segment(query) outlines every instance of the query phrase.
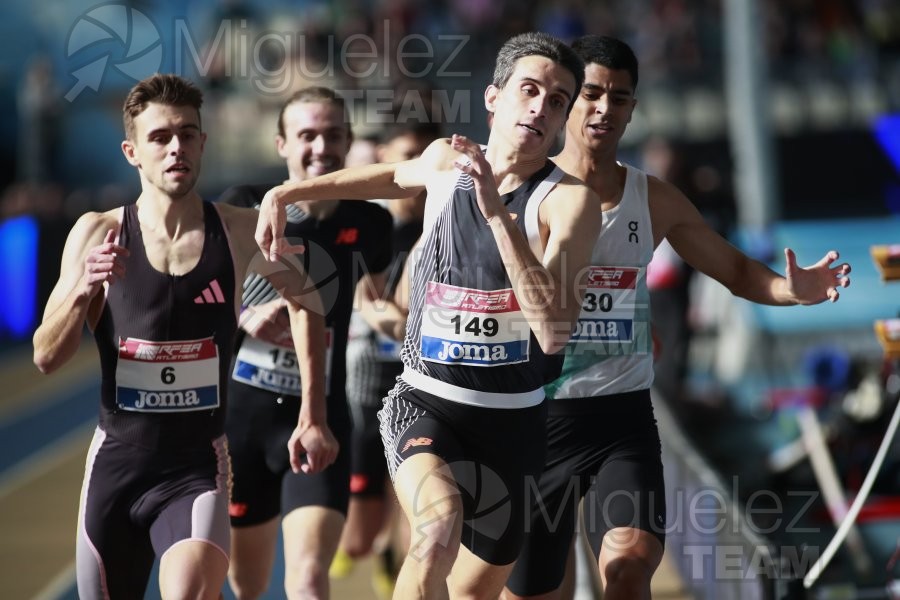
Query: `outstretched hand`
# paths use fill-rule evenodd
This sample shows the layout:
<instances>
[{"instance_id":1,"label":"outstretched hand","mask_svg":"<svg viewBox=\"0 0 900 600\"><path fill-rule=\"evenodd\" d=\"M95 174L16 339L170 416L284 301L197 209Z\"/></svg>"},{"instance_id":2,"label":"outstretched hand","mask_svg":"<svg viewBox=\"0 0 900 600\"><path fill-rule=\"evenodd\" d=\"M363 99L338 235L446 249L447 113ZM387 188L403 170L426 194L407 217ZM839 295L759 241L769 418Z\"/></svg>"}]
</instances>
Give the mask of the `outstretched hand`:
<instances>
[{"instance_id":1,"label":"outstretched hand","mask_svg":"<svg viewBox=\"0 0 900 600\"><path fill-rule=\"evenodd\" d=\"M832 250L827 252L823 258L811 266L802 268L797 265L795 253L789 248L785 248L786 270L785 274L788 290L793 296L798 304L807 305L817 304L829 300L834 303L840 298L839 288L847 288L850 284L849 274L851 270L849 263L843 263L835 267L830 265L839 259L839 252Z\"/></svg>"},{"instance_id":2,"label":"outstretched hand","mask_svg":"<svg viewBox=\"0 0 900 600\"><path fill-rule=\"evenodd\" d=\"M255 239L264 257L271 262L275 262L282 256L288 254L303 253L306 248L302 245L292 245L284 238L284 232L287 219L285 207L280 201L280 186L276 186L266 193L259 207L259 213L255 235Z\"/></svg>"},{"instance_id":3,"label":"outstretched hand","mask_svg":"<svg viewBox=\"0 0 900 600\"><path fill-rule=\"evenodd\" d=\"M332 434L327 425L314 425L308 426L298 425L294 430L288 443L291 467L293 472L311 474L320 472L333 463L337 456L339 449L339 444ZM306 462L302 461L305 454Z\"/></svg>"},{"instance_id":4,"label":"outstretched hand","mask_svg":"<svg viewBox=\"0 0 900 600\"><path fill-rule=\"evenodd\" d=\"M484 218L488 221L506 209L500 198L492 169L478 144L461 135L454 134L451 139L451 148L469 157L469 163L459 158L455 163L456 168L472 177L476 193L477 202Z\"/></svg>"}]
</instances>

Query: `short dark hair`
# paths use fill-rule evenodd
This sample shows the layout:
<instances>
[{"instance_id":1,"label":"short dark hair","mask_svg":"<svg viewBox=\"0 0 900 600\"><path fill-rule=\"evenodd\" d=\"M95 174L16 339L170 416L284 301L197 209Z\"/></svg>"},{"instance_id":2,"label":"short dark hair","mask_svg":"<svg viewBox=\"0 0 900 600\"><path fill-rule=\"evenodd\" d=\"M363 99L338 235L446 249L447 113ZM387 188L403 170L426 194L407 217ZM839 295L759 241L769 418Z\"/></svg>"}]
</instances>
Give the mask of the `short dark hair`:
<instances>
[{"instance_id":1,"label":"short dark hair","mask_svg":"<svg viewBox=\"0 0 900 600\"><path fill-rule=\"evenodd\" d=\"M551 35L540 32L528 32L511 37L501 48L497 56L492 83L496 87L501 88L505 86L514 71L516 62L521 58L534 55L546 57L562 66L571 72L575 79L575 89L569 107L570 111L580 91L584 78L584 64L580 57L567 45Z\"/></svg>"},{"instance_id":2,"label":"short dark hair","mask_svg":"<svg viewBox=\"0 0 900 600\"><path fill-rule=\"evenodd\" d=\"M613 70L627 70L631 77L633 90L636 90L638 82L638 61L631 47L623 41L613 37L597 35L585 35L575 40L572 44L572 49L579 55L586 65L594 63Z\"/></svg>"},{"instance_id":3,"label":"short dark hair","mask_svg":"<svg viewBox=\"0 0 900 600\"><path fill-rule=\"evenodd\" d=\"M157 73L138 82L130 91L125 100L123 108L123 119L126 139L134 139L134 118L146 110L148 103L157 103L169 106L190 106L196 110L199 118L204 95L201 90L189 80L178 75Z\"/></svg>"},{"instance_id":4,"label":"short dark hair","mask_svg":"<svg viewBox=\"0 0 900 600\"><path fill-rule=\"evenodd\" d=\"M310 86L296 91L283 103L279 112L277 128L278 133L281 137L285 137L284 116L287 108L294 103L315 103L332 104L341 110L344 115L346 125L349 133L351 128L349 118L347 114L345 101L336 91L330 88L322 86Z\"/></svg>"}]
</instances>

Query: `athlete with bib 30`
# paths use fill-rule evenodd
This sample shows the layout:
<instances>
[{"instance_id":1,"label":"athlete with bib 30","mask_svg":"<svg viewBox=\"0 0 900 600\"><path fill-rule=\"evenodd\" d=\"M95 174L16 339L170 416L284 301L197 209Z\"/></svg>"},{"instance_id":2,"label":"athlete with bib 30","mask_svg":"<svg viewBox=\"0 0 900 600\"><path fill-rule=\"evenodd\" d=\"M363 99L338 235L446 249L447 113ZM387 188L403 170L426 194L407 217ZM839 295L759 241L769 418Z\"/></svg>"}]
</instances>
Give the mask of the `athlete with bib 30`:
<instances>
[{"instance_id":1,"label":"athlete with bib 30","mask_svg":"<svg viewBox=\"0 0 900 600\"><path fill-rule=\"evenodd\" d=\"M786 250L787 270L783 277L737 250L708 226L692 203L675 187L616 160L617 147L635 108L638 63L630 48L618 39L586 35L572 45L586 63L585 81L567 122L565 148L555 160L567 171L585 181L603 202L604 224L596 243L579 320L566 351L562 375L545 388L548 396L548 459L536 490L526 542L508 585L507 597L565 598L560 588L576 522L577 505L584 496L584 524L598 560L606 600L650 598L650 580L663 555L666 520L660 442L649 394L654 375L646 269L657 245L665 238L688 264L724 284L734 294L756 302L775 305L812 304L838 299L838 288L848 286L849 265L830 266L838 254L832 251L810 268L798 268L793 252Z\"/></svg>"}]
</instances>

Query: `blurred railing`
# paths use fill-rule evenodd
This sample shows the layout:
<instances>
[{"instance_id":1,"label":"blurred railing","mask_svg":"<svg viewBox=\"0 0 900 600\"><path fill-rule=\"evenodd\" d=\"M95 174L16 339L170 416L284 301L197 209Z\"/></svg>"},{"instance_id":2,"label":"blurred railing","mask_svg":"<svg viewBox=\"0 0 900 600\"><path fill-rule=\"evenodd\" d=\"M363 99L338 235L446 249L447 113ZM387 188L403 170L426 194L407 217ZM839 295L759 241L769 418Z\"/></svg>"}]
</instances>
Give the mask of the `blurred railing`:
<instances>
[{"instance_id":1,"label":"blurred railing","mask_svg":"<svg viewBox=\"0 0 900 600\"><path fill-rule=\"evenodd\" d=\"M713 599L718 600L778 600L798 597L798 579L790 575L804 565L807 557L780 555L771 542L761 535L747 518L734 493L687 439L668 406L659 397L654 397L654 408L661 436L666 486L667 516L666 553L682 577L685 587L699 600Z\"/></svg>"}]
</instances>

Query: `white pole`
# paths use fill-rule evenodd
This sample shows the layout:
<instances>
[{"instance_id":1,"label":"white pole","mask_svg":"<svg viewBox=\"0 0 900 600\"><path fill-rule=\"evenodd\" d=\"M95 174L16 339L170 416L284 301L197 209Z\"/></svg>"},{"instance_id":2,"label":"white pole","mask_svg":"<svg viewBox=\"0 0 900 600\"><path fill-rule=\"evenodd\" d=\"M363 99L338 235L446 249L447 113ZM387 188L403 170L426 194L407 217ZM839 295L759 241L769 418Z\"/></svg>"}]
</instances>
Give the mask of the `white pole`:
<instances>
[{"instance_id":1,"label":"white pole","mask_svg":"<svg viewBox=\"0 0 900 600\"><path fill-rule=\"evenodd\" d=\"M860 489L847 514L834 536L819 559L812 567L804 579L804 587L808 589L813 585L828 564L850 530L854 523L872 487L896 432L900 418L900 402L898 402L884 437L873 462Z\"/></svg>"},{"instance_id":2,"label":"white pole","mask_svg":"<svg viewBox=\"0 0 900 600\"><path fill-rule=\"evenodd\" d=\"M835 526L840 526L848 513L847 501L838 474L827 447L820 423L814 410L807 404L798 409L797 417L803 440L806 446L814 473L824 497L828 511ZM866 575L871 572L872 562L866 549L861 535L857 527L850 526L847 536L847 544L850 550L854 567L859 574Z\"/></svg>"}]
</instances>

